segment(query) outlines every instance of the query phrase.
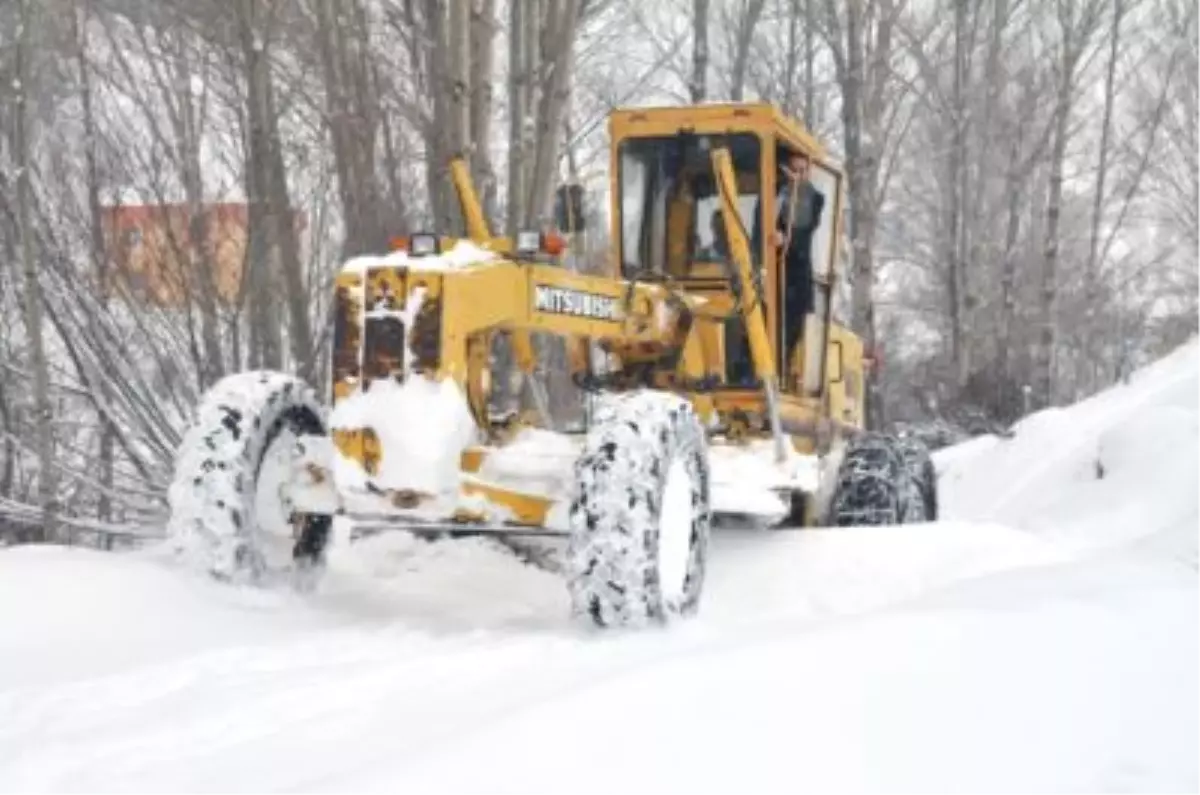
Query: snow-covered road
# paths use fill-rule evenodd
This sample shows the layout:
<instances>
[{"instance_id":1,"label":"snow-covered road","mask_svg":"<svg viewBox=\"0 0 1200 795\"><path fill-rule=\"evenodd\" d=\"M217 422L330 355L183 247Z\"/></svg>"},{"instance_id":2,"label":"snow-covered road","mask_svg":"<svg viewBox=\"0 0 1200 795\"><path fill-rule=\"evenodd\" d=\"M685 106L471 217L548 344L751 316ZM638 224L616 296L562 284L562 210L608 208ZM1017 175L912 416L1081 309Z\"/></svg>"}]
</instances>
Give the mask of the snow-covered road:
<instances>
[{"instance_id":1,"label":"snow-covered road","mask_svg":"<svg viewBox=\"0 0 1200 795\"><path fill-rule=\"evenodd\" d=\"M945 524L894 559L865 552L893 548L868 537L721 538L706 617L672 631L620 638L591 636L562 628L558 581L472 541L442 552L447 572L483 565L496 583L507 577L515 593L474 592L477 622L471 623L471 588L426 598L424 610L403 599L389 616L383 605L406 589L379 589L373 602L349 590L305 606L279 594L236 593L164 573L141 561L113 561L85 551L13 550L0 589L11 606L8 570L18 567L38 578L21 589L27 615L49 589L74 595L47 624L29 621L19 637L5 635L0 700L0 786L7 790L258 790L577 791L892 790L1001 791L1194 789L1196 783L1197 615L1194 571L1110 555L1083 562L1049 564L1039 550L1020 563L1021 544L996 543L1003 533L983 526ZM977 558L944 534L992 536Z\"/></svg>"},{"instance_id":2,"label":"snow-covered road","mask_svg":"<svg viewBox=\"0 0 1200 795\"><path fill-rule=\"evenodd\" d=\"M1011 440L978 440L938 455L947 519L927 526L795 532L717 531L701 616L665 631L601 635L565 625L566 596L560 581L483 539L431 544L393 535L338 552L323 591L310 597L223 587L169 566L153 554L113 556L79 550L21 548L0 551L0 791L177 791L318 790L578 792L841 791L1194 791L1200 788L1198 702L1200 695L1196 557L1199 355L1193 344L1121 387L1075 407L1031 417Z\"/></svg>"}]
</instances>

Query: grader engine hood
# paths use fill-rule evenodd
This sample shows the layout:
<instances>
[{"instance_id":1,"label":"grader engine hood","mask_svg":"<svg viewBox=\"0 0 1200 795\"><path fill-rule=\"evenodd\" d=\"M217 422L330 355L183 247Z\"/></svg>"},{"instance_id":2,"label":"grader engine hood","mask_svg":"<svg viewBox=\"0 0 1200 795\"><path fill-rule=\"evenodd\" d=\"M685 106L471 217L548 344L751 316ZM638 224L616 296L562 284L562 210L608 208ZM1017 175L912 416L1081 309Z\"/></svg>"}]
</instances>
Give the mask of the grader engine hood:
<instances>
[{"instance_id":1,"label":"grader engine hood","mask_svg":"<svg viewBox=\"0 0 1200 795\"><path fill-rule=\"evenodd\" d=\"M333 410L330 422L332 478L339 491L370 495L372 501L385 500L386 508L442 516L481 512L467 497L481 492L474 473L464 469L470 450L493 432L489 411L491 338L499 329L510 334L515 363L544 422L552 422L544 387L535 375L540 363L531 336L541 331L567 339L567 364L576 375L590 376L587 343L591 340L629 372L674 371L690 327L693 302L661 284L623 281L579 273L523 256L502 256L464 241L443 254L411 257L404 252L350 261L337 277L333 361ZM516 507L504 502L518 521L539 523L547 508L542 502L534 510L527 499ZM503 499L489 492L489 502Z\"/></svg>"},{"instance_id":2,"label":"grader engine hood","mask_svg":"<svg viewBox=\"0 0 1200 795\"><path fill-rule=\"evenodd\" d=\"M333 477L340 490L385 496L393 507L442 514L452 509L458 494L460 453L476 440L476 425L458 382L442 369L443 272L451 263L444 258L412 259L394 254L384 258L362 258L349 262L337 277L333 364L333 410L329 422L333 445ZM491 253L478 250L459 253L461 257L472 254L485 261Z\"/></svg>"}]
</instances>

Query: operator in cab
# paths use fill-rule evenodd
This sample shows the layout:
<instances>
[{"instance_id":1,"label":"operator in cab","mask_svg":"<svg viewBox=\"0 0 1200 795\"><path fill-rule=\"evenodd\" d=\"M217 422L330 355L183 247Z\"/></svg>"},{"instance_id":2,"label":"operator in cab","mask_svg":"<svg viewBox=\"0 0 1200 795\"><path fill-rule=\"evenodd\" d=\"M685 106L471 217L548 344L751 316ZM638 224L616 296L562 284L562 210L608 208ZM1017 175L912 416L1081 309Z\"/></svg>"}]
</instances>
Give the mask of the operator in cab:
<instances>
[{"instance_id":1,"label":"operator in cab","mask_svg":"<svg viewBox=\"0 0 1200 795\"><path fill-rule=\"evenodd\" d=\"M711 262L728 262L730 257L730 252L721 210L718 208L711 213L710 220L710 227L711 241L708 245L701 247L697 254L697 260Z\"/></svg>"},{"instance_id":2,"label":"operator in cab","mask_svg":"<svg viewBox=\"0 0 1200 795\"><path fill-rule=\"evenodd\" d=\"M789 360L803 328L805 315L813 311L813 274L812 245L814 233L820 223L826 197L813 186L810 177L810 164L807 158L797 153L789 153L782 163L777 199L778 213L773 238L776 249L782 252L782 262L786 275L786 290L783 302L786 320L785 335L785 348Z\"/></svg>"}]
</instances>

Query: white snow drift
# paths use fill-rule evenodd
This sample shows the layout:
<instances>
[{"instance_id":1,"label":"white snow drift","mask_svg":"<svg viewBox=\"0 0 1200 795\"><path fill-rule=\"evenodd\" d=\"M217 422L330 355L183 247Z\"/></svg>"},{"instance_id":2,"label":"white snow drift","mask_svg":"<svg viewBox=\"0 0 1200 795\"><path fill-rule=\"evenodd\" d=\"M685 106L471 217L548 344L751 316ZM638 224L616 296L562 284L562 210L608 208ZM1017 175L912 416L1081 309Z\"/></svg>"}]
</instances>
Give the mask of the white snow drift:
<instances>
[{"instance_id":1,"label":"white snow drift","mask_svg":"<svg viewBox=\"0 0 1200 795\"><path fill-rule=\"evenodd\" d=\"M1122 385L1077 406L1030 416L1011 439L983 439L937 454L946 520L929 525L795 532L718 530L700 617L662 631L606 635L566 625L566 592L560 580L484 540L429 544L398 534L334 549L329 579L313 596L222 587L152 554L107 555L76 550L21 548L0 549L0 790L681 792L748 791L1193 791L1200 787L1196 559L1199 353L1195 342Z\"/></svg>"}]
</instances>

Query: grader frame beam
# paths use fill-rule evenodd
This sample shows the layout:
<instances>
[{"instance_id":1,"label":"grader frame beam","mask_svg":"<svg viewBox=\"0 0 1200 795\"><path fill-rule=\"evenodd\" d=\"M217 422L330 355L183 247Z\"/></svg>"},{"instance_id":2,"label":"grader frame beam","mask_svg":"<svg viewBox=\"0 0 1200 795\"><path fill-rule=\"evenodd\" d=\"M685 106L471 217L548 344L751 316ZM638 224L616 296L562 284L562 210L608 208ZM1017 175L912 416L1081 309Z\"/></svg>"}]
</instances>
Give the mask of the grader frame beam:
<instances>
[{"instance_id":1,"label":"grader frame beam","mask_svg":"<svg viewBox=\"0 0 1200 795\"><path fill-rule=\"evenodd\" d=\"M551 505L543 496L480 481L470 463L505 445L504 432L490 417L490 351L495 333L510 336L517 366L524 375L544 425L549 426L548 402L532 375L537 364L531 337L534 331L566 340L572 374L589 372L590 344L615 355L625 374L655 388L675 392L691 402L704 423L733 441L769 435L776 463L786 462L788 445L801 454L823 450L840 431L856 432L853 415L837 416L831 389L816 395L782 394L776 368L778 339L769 330L761 270L756 269L736 203L737 181L729 148L717 144L709 153L719 209L730 246L730 262L713 275L723 289L695 291L684 281L578 273L515 250L515 241L492 235L463 157L451 161L450 172L469 240L497 257L467 268L423 267L421 257L408 256L399 263L382 262L344 270L338 279L340 321L360 324L335 340L334 388L334 403L377 380L404 377L450 378L462 388L477 426L488 436L488 443L463 454L461 495L501 506L522 526L537 526L545 523ZM749 342L750 365L758 386L749 389L725 383L724 323L742 323ZM341 454L360 463L369 475L383 452L368 431L334 431L334 443ZM402 323L400 333L386 333L383 325L420 291L420 309ZM361 368L353 367L359 340L375 340L372 351L362 351ZM391 494L393 505L408 509L420 497ZM415 371L404 375L406 349L416 354ZM457 516L453 519L485 521L481 516Z\"/></svg>"},{"instance_id":2,"label":"grader frame beam","mask_svg":"<svg viewBox=\"0 0 1200 795\"><path fill-rule=\"evenodd\" d=\"M704 310L705 300L667 284L576 273L554 265L521 260L510 240L491 236L464 160L455 158L450 168L468 234L475 245L502 256L465 269L423 268L419 257L408 257L403 264L375 263L360 269L345 269L338 278L340 324L362 324L335 340L335 361L354 362L356 350L336 350L339 345L357 347L359 340L373 340L372 351L362 353L362 368L335 367L334 403L376 380L400 376L451 379L461 387L478 428L490 431L487 351L494 332L510 333L519 366L528 377L535 365L531 332L542 332L568 340L574 372L587 367L586 345L594 342L616 355L625 367L642 364L658 387L676 390L691 400L703 416L710 418L721 401L685 387L715 373L722 360L717 332L727 315ZM736 269L727 274L741 302L732 307L751 337L754 371L766 386L764 408L775 440L776 460L785 460L784 438L773 354L759 291L755 290L747 241L729 194L723 187L722 211L735 247ZM486 456L486 447L464 457L462 495L505 507L521 526L544 525L549 508L546 498L478 480L468 461ZM332 441L342 455L356 461L370 474L383 452L367 431L335 431ZM729 153L720 147L713 152L713 167L724 187L734 182ZM735 412L741 419L755 416L765 394L750 393L743 402L749 410ZM420 504L421 495L391 495L393 504L405 509ZM397 329L394 315L411 306L415 297L420 305ZM403 374L407 350L415 355L411 373ZM815 408L799 403L792 408L815 414ZM466 515L456 518L479 521L484 517Z\"/></svg>"},{"instance_id":3,"label":"grader frame beam","mask_svg":"<svg viewBox=\"0 0 1200 795\"><path fill-rule=\"evenodd\" d=\"M746 326L754 371L763 383L776 461L780 464L787 459L780 416L780 398L775 362L775 351L767 329L766 312L755 279L748 240L735 205L736 179L730 154L726 148L718 147L712 151L711 157L720 199L720 210L736 271L736 297L740 299L738 308Z\"/></svg>"},{"instance_id":4,"label":"grader frame beam","mask_svg":"<svg viewBox=\"0 0 1200 795\"><path fill-rule=\"evenodd\" d=\"M346 316L361 317L383 300L402 305L415 290L422 291L430 311L405 330L405 343L416 349L437 352L421 365L434 376L453 378L466 392L482 428L486 427L480 369L486 365L482 342L501 331L511 335L515 359L526 376L537 365L530 334L537 331L567 339L575 370L585 367L587 342L597 342L627 363L662 364L675 355L677 375L696 381L715 373L722 359L716 329L726 314L703 307L705 301L664 284L576 273L557 266L518 260L508 239L491 236L465 162L456 157L450 169L467 230L474 244L504 257L466 270L423 270L418 257L403 266L379 265L361 271L345 270L336 280ZM765 405L780 459L783 454L779 393L772 344L767 332L764 306L754 288L748 245L727 189L723 187L722 211L735 246L736 270L728 276L740 286L741 303L731 308L743 318L750 336L754 370L765 386ZM402 351L383 351L381 366L359 375L350 366L335 374L334 401L352 392L355 380L390 376L402 358ZM725 187L734 181L729 153L720 147L712 152L714 167ZM347 346L367 335L366 323L387 321L364 317L363 327L351 330L342 340ZM713 400L685 389L703 413L711 412ZM671 387L671 372L660 372L662 387Z\"/></svg>"}]
</instances>

